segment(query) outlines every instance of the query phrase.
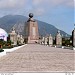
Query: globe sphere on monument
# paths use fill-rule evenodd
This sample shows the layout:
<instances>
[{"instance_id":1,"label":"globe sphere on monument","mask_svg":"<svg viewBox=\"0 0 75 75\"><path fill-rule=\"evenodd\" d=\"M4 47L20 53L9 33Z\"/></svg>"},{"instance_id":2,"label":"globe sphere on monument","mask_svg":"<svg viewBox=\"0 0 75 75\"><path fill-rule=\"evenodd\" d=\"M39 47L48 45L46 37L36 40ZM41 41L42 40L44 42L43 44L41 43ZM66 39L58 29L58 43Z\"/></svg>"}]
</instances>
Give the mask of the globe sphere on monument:
<instances>
[{"instance_id":1,"label":"globe sphere on monument","mask_svg":"<svg viewBox=\"0 0 75 75\"><path fill-rule=\"evenodd\" d=\"M29 13L29 17L32 18L33 17L33 13Z\"/></svg>"}]
</instances>

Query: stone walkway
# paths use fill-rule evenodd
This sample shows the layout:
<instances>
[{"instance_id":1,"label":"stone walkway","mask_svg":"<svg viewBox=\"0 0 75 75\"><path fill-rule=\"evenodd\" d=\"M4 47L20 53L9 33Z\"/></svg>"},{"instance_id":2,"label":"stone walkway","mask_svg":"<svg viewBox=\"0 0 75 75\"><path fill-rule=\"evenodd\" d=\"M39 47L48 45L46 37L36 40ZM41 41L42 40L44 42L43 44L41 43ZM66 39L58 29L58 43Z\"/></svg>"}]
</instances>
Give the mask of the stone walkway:
<instances>
[{"instance_id":1,"label":"stone walkway","mask_svg":"<svg viewBox=\"0 0 75 75\"><path fill-rule=\"evenodd\" d=\"M0 72L22 72L20 73L25 72L71 72L75 71L74 66L75 68L74 55L74 51L72 50L63 49L59 48L49 47L41 45L35 44L29 44L13 52L7 54L6 56L0 57Z\"/></svg>"}]
</instances>

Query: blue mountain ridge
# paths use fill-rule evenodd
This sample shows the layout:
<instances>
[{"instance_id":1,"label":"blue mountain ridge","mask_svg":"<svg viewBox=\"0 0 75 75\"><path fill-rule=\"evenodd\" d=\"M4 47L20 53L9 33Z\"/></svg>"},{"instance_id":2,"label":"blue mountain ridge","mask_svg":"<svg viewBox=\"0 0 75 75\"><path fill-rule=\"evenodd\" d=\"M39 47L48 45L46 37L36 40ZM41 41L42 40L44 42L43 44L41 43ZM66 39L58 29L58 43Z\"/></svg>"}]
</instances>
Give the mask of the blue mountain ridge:
<instances>
[{"instance_id":1,"label":"blue mountain ridge","mask_svg":"<svg viewBox=\"0 0 75 75\"><path fill-rule=\"evenodd\" d=\"M29 18L21 15L7 15L1 18L0 19L0 28L6 29L5 30L9 33L11 31L12 27L15 27L16 29L17 34L18 32L23 35L25 34L24 31L25 23L28 19ZM47 35L52 34L52 36L55 36L57 32L59 29L52 25L53 24L48 24L48 23L37 20L38 24L39 32L39 34L43 36ZM70 35L65 32L61 30L60 31L62 36L62 33L65 37L65 35L69 36Z\"/></svg>"}]
</instances>

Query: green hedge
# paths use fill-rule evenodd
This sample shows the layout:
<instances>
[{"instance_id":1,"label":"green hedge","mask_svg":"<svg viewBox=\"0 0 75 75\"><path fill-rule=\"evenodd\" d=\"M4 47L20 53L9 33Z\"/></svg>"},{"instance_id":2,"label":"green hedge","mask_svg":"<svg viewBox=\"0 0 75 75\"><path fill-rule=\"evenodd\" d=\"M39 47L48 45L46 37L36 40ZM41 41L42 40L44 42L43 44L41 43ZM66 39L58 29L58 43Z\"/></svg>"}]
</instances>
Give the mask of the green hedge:
<instances>
[{"instance_id":1,"label":"green hedge","mask_svg":"<svg viewBox=\"0 0 75 75\"><path fill-rule=\"evenodd\" d=\"M4 50L2 49L0 49L0 52L4 52Z\"/></svg>"},{"instance_id":2,"label":"green hedge","mask_svg":"<svg viewBox=\"0 0 75 75\"><path fill-rule=\"evenodd\" d=\"M4 49L7 49L10 48L8 49L13 48L12 44L11 46L3 46Z\"/></svg>"}]
</instances>

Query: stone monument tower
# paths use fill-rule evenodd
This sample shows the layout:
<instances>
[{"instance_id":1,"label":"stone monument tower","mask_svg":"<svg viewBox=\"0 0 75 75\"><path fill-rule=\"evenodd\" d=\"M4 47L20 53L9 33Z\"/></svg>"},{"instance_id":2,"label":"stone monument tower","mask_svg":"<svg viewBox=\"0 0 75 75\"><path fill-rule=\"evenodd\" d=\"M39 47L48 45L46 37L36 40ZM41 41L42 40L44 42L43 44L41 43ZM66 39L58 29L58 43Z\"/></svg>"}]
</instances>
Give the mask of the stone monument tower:
<instances>
[{"instance_id":1,"label":"stone monument tower","mask_svg":"<svg viewBox=\"0 0 75 75\"><path fill-rule=\"evenodd\" d=\"M15 31L15 28L13 26L12 31L13 32L9 33L11 42L13 42L12 46L13 45L17 45L17 35Z\"/></svg>"},{"instance_id":2,"label":"stone monument tower","mask_svg":"<svg viewBox=\"0 0 75 75\"><path fill-rule=\"evenodd\" d=\"M59 30L58 31L56 37L56 45L61 46L62 44L62 37Z\"/></svg>"},{"instance_id":3,"label":"stone monument tower","mask_svg":"<svg viewBox=\"0 0 75 75\"><path fill-rule=\"evenodd\" d=\"M25 24L25 38L27 41L27 43L33 43L37 42L38 44L39 38L38 26L37 21L36 22L33 18L33 14L31 12L29 15L29 19L28 20Z\"/></svg>"},{"instance_id":4,"label":"stone monument tower","mask_svg":"<svg viewBox=\"0 0 75 75\"><path fill-rule=\"evenodd\" d=\"M72 32L72 44L75 48L75 27L74 30Z\"/></svg>"}]
</instances>

